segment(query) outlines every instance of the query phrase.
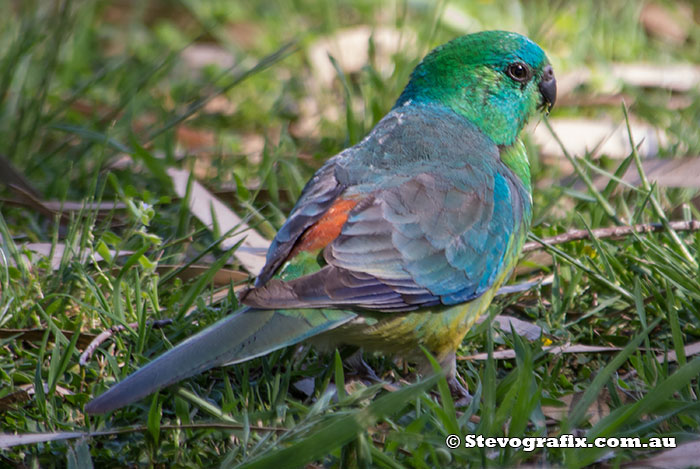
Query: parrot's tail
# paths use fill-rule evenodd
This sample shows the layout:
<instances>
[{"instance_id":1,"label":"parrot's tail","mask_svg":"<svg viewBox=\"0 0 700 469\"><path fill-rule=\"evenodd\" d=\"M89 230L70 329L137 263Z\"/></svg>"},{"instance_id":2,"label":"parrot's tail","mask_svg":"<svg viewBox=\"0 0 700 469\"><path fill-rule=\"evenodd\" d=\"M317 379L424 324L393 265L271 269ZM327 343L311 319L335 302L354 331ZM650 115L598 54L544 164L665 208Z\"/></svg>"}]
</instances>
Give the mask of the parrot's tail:
<instances>
[{"instance_id":1,"label":"parrot's tail","mask_svg":"<svg viewBox=\"0 0 700 469\"><path fill-rule=\"evenodd\" d=\"M356 314L335 310L259 310L246 307L224 318L173 348L135 372L86 405L85 410L91 414L101 414L117 409L134 402L164 387L217 366L242 362L300 342L352 320Z\"/></svg>"}]
</instances>

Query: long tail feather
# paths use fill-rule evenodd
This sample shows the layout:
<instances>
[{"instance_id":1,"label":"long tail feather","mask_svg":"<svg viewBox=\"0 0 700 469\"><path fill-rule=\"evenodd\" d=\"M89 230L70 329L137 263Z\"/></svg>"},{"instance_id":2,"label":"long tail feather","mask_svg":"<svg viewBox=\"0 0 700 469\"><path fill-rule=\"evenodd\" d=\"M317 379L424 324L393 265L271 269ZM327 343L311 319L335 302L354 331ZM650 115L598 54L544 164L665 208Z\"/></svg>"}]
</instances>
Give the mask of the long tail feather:
<instances>
[{"instance_id":1,"label":"long tail feather","mask_svg":"<svg viewBox=\"0 0 700 469\"><path fill-rule=\"evenodd\" d=\"M224 318L160 356L87 404L85 410L91 414L101 414L117 409L134 402L164 387L217 366L242 362L300 342L308 338L336 327L353 319L356 314L335 310L288 310L280 311L245 308Z\"/></svg>"}]
</instances>

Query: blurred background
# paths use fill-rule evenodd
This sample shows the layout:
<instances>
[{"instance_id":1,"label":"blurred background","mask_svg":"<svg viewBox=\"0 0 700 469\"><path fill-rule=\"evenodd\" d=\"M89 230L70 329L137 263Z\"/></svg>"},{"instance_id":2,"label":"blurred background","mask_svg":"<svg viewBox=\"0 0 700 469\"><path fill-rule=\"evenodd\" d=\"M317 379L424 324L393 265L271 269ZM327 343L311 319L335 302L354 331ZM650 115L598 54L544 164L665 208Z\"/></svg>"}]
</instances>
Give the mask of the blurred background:
<instances>
[{"instance_id":1,"label":"blurred background","mask_svg":"<svg viewBox=\"0 0 700 469\"><path fill-rule=\"evenodd\" d=\"M623 158L630 152L621 110L623 100L629 108L635 138L644 157L697 155L700 150L700 117L697 103L700 53L697 3L652 1L571 2L567 1L350 1L234 2L221 0L183 1L5 1L0 38L2 61L0 80L0 152L47 198L78 200L89 195L96 175L109 170L151 203L162 194L147 195L152 175L145 171L133 178L134 164L120 151L136 143L169 166L192 167L199 179L220 190L235 187L236 178L249 189L263 188L275 202L295 196L313 167L340 149L357 141L388 111L407 80L410 70L430 48L460 35L486 29L512 30L528 35L547 51L558 77L559 98L551 121L570 152L583 157L587 150L595 157ZM533 159L570 174L571 170L545 126L535 124ZM254 79L240 79L255 63L289 43L291 47L254 72ZM541 175L548 180L562 175L557 171ZM267 170L274 160L277 171Z\"/></svg>"}]
</instances>

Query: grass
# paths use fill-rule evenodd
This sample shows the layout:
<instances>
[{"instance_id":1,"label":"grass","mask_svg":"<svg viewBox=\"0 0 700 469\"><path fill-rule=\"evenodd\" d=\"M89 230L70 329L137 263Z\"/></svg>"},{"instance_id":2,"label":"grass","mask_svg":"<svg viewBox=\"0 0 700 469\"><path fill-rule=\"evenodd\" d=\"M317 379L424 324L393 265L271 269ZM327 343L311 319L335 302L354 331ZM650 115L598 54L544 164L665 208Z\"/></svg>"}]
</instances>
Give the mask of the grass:
<instances>
[{"instance_id":1,"label":"grass","mask_svg":"<svg viewBox=\"0 0 700 469\"><path fill-rule=\"evenodd\" d=\"M601 436L677 437L678 443L698 438L700 410L697 399L700 361L684 352L700 335L699 232L632 235L621 240L593 239L548 247L552 264L521 263L553 278L552 284L496 299L489 315L507 312L542 328L542 337L532 341L485 321L468 333L458 354L489 352L487 361L459 361L459 371L476 399L457 413L440 377L415 381L393 392L346 377L340 356L322 356L312 349L282 350L238 366L213 370L107 416L87 417L82 408L93 397L167 349L237 307L234 289L242 280L214 283L217 267L241 268L220 243L223 234L205 230L174 190L167 168L187 168L269 238L280 226L308 178L326 158L361 138L393 104L414 65L431 47L470 30L501 28L523 31L545 47L559 76L584 65L601 70L613 62L698 62L698 28L690 28L686 43L674 47L640 27L637 2L517 2L460 4L421 2L326 2L306 0L285 3L196 1L93 2L59 1L7 3L0 30L0 150L37 189L45 201L84 201L84 208L60 215L5 188L0 195L0 331L0 427L5 435L56 432L58 436L2 450L0 464L19 467L155 466L160 467L438 467L544 465L579 467L602 461L613 466L647 457L649 449L447 449L448 434L525 437L571 433ZM528 137L536 188L533 240L575 229L698 217L696 188L662 188L648 182L633 188L619 182L618 160L570 155L582 181L607 173L608 185L599 191L592 183L580 192L561 182L563 169L544 158ZM634 100L627 106L560 107L550 117L609 117L624 125L628 114L664 130L670 138L659 154L669 158L700 154L698 91L682 94L691 103L679 110L668 107L670 92L615 85ZM406 36L406 48L387 56L372 42L366 65L349 71L338 61L331 85L318 84L307 53L319 39L359 24L397 28ZM234 66L211 64L195 70L183 62L183 50L192 43L214 45L232 55ZM103 344L85 367L77 362L91 336L117 324L127 328ZM613 352L551 355L545 346L570 343L620 348ZM390 380L409 375L386 357L366 357L380 375ZM56 265L22 246L42 242L59 254ZM182 277L189 262L212 266L193 281ZM610 91L595 80L579 90L584 97ZM117 200L124 208L97 212L89 204ZM619 167L639 167L640 157L633 151ZM493 352L513 348L515 359L494 359ZM152 330L149 321L169 318L172 324ZM675 351L678 361L656 360L664 351ZM63 439L89 430L91 437ZM223 292L220 302L210 302L215 292Z\"/></svg>"}]
</instances>

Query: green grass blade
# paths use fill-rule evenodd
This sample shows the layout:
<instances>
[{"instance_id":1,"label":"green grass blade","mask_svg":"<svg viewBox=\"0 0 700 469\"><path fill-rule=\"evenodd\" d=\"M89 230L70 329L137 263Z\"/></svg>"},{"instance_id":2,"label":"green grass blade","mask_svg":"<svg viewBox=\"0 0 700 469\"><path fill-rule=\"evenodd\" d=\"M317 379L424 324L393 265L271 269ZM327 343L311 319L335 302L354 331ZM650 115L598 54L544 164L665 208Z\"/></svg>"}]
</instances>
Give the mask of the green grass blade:
<instances>
[{"instance_id":1,"label":"green grass blade","mask_svg":"<svg viewBox=\"0 0 700 469\"><path fill-rule=\"evenodd\" d=\"M242 464L239 469L251 469L275 467L302 467L327 455L336 449L350 442L361 432L383 418L393 415L403 409L410 402L433 387L441 376L434 376L425 380L385 395L375 400L364 409L338 415L331 418L329 423L322 425L310 435L294 442L288 446L263 455L253 460Z\"/></svg>"},{"instance_id":2,"label":"green grass blade","mask_svg":"<svg viewBox=\"0 0 700 469\"><path fill-rule=\"evenodd\" d=\"M580 425L586 417L586 412L610 378L636 350L648 335L659 323L661 319L657 319L651 323L648 327L630 341L627 346L614 357L596 376L585 391L578 403L571 412L568 418L562 424L562 434L569 433Z\"/></svg>"}]
</instances>

